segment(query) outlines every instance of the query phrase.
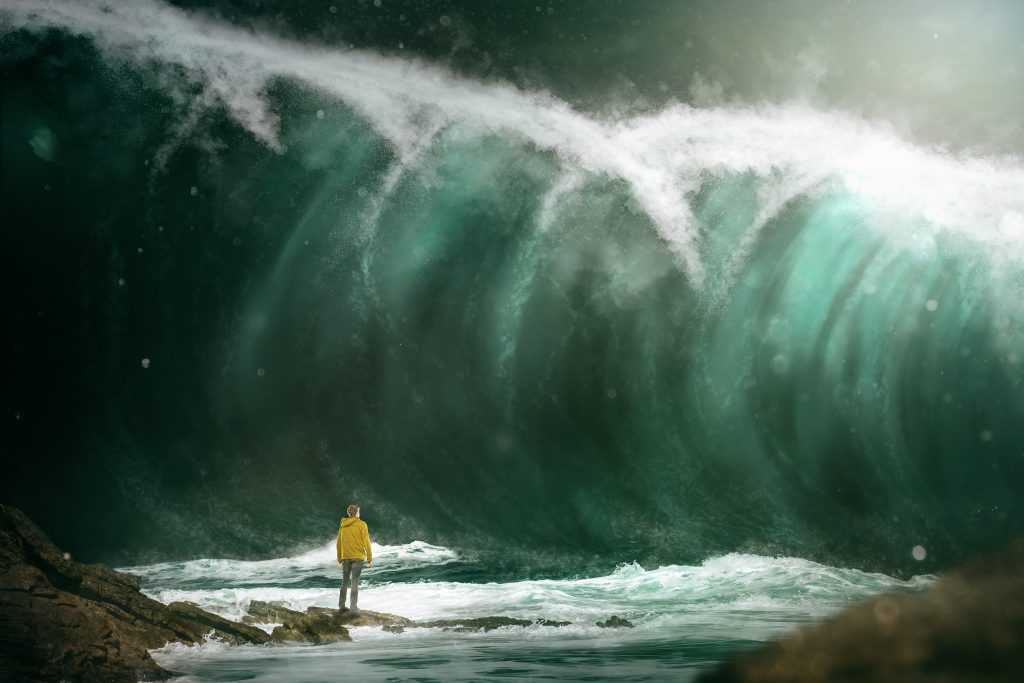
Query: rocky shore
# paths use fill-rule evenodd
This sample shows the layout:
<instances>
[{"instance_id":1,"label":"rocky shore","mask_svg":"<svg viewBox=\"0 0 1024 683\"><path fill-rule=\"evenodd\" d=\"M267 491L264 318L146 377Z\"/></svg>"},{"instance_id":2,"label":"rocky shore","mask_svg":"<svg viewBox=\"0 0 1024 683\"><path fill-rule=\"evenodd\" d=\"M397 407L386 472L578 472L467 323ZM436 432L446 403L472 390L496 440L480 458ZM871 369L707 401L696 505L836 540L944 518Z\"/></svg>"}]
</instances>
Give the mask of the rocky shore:
<instances>
[{"instance_id":1,"label":"rocky shore","mask_svg":"<svg viewBox=\"0 0 1024 683\"><path fill-rule=\"evenodd\" d=\"M569 623L498 616L416 622L397 615L364 610L357 615L314 606L301 613L283 604L252 601L240 623L226 619L186 602L166 605L141 594L137 579L102 565L78 563L63 553L20 510L0 504L0 681L15 683L23 681L125 682L166 679L174 674L158 666L148 651L172 643L196 644L212 637L234 644L319 644L352 640L348 628L374 626L395 634L414 628L439 628L456 632L484 631L507 626L563 626ZM877 683L1010 683L1024 680L1024 544L1022 540L945 575L927 593L883 595L848 608L827 621L798 630L754 652L734 659L706 673L700 680L707 683L847 683L858 681ZM596 625L605 628L630 628L630 621L614 616Z\"/></svg>"},{"instance_id":2,"label":"rocky shore","mask_svg":"<svg viewBox=\"0 0 1024 683\"><path fill-rule=\"evenodd\" d=\"M78 563L63 553L20 510L0 504L0 680L13 682L42 680L113 681L162 680L172 674L157 665L147 652L171 642L199 643L210 633L230 643L268 643L269 635L254 626L229 621L186 602L165 605L140 593L138 580L102 565Z\"/></svg>"},{"instance_id":3,"label":"rocky shore","mask_svg":"<svg viewBox=\"0 0 1024 683\"><path fill-rule=\"evenodd\" d=\"M350 640L347 627L378 626L387 632L402 633L407 629L422 628L438 628L455 632L489 631L503 626L529 626L535 623L550 626L564 626L570 623L547 620L529 620L500 616L437 620L415 622L407 618L392 614L363 610L357 615L328 608L310 607L304 612L293 610L282 604L273 602L252 601L247 608L247 615L242 618L242 622L248 624L281 624L274 628L270 636L270 643L302 643L319 644Z\"/></svg>"},{"instance_id":4,"label":"rocky shore","mask_svg":"<svg viewBox=\"0 0 1024 683\"><path fill-rule=\"evenodd\" d=\"M211 636L233 644L326 643L351 640L348 626L377 626L396 634L410 628L440 628L461 632L487 630L504 626L528 626L535 622L503 616L415 622L401 616L364 610L357 615L314 606L301 613L280 604L252 601L240 624L205 611L190 602L165 605L142 594L137 579L99 564L78 563L60 551L32 521L16 508L0 504L0 681L14 683L24 681L126 682L163 680L175 674L158 666L147 651L171 643L198 644ZM539 621L546 625L563 626L569 622ZM270 634L254 625L275 626Z\"/></svg>"}]
</instances>

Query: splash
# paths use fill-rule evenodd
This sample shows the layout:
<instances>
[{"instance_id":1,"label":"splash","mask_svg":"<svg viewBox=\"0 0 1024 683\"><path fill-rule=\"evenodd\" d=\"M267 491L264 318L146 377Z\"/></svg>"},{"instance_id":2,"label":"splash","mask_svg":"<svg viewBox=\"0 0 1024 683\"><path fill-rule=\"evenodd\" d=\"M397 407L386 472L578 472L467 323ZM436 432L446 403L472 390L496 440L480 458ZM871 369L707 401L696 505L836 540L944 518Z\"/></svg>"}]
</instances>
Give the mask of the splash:
<instances>
[{"instance_id":1,"label":"splash","mask_svg":"<svg viewBox=\"0 0 1024 683\"><path fill-rule=\"evenodd\" d=\"M1024 218L1024 170L1020 160L959 157L910 145L889 130L845 114L820 112L801 106L699 109L678 105L656 114L618 121L597 120L544 93L530 93L500 82L483 83L464 79L421 61L391 58L365 51L318 49L234 27L157 2L110 3L94 0L72 3L34 0L4 4L2 11L8 26L35 31L56 28L91 38L109 57L155 69L168 79L175 68L183 70L187 81L204 89L194 100L200 106L223 105L240 124L279 153L286 150L278 138L279 120L265 94L275 78L292 79L332 95L365 118L394 148L394 168L379 187L384 197L440 132L455 127L464 135L513 134L539 149L555 152L567 170L622 179L696 286L704 281L706 269L689 198L707 175L754 173L760 180L761 208L750 224L738 253L741 259L760 230L791 200L828 183L838 183L879 206L918 215L934 230L950 230L986 245L994 256L1024 254L1024 231L1016 229Z\"/></svg>"}]
</instances>

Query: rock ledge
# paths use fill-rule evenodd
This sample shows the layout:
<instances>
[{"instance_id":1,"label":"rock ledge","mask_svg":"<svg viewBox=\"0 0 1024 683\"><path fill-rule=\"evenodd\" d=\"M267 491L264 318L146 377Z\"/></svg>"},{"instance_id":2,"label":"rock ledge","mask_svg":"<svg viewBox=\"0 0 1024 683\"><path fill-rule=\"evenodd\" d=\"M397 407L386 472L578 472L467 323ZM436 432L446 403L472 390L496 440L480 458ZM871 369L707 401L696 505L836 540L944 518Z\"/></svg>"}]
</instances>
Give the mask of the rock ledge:
<instances>
[{"instance_id":1,"label":"rock ledge","mask_svg":"<svg viewBox=\"0 0 1024 683\"><path fill-rule=\"evenodd\" d=\"M165 679L172 674L156 664L147 651L174 641L187 644L202 643L209 634L235 644L268 642L269 636L261 630L211 614L190 603L163 604L140 593L138 580L100 564L81 564L66 557L29 518L17 509L0 503L0 681L55 680L122 682Z\"/></svg>"}]
</instances>

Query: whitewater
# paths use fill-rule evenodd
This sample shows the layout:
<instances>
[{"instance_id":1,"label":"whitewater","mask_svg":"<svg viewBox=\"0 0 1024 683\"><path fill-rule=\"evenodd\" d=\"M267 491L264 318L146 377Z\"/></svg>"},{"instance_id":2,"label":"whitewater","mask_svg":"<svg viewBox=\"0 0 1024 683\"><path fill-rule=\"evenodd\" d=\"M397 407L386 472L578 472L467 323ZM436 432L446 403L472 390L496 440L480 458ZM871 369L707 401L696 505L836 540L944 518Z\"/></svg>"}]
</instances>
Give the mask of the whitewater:
<instances>
[{"instance_id":1,"label":"whitewater","mask_svg":"<svg viewBox=\"0 0 1024 683\"><path fill-rule=\"evenodd\" d=\"M579 578L507 581L462 581L451 578L472 571L477 562L451 549L420 542L392 546L374 544L374 566L364 570L359 605L364 609L401 615L417 621L502 616L534 621L571 622L567 625L508 626L468 633L439 628L410 628L397 635L372 626L350 628L353 642L333 645L231 646L215 641L197 646L170 645L152 653L160 665L184 675L179 681L237 680L300 681L335 676L370 679L455 681L556 678L567 681L626 676L627 680L688 680L726 653L750 648L800 624L817 621L843 607L885 591L921 592L935 580L927 574L901 581L883 574L831 567L800 559L737 554L710 558L695 566L670 565L645 569L636 563L624 564L603 575ZM163 602L189 601L232 620L241 620L251 600L272 602L301 612L310 607L337 607L340 572L331 543L294 556L262 561L201 559L121 568L140 579L145 593ZM632 628L602 628L597 625L614 615L630 621ZM268 632L279 624L257 624Z\"/></svg>"},{"instance_id":2,"label":"whitewater","mask_svg":"<svg viewBox=\"0 0 1024 683\"><path fill-rule=\"evenodd\" d=\"M366 51L318 49L237 28L151 0L124 3L27 0L0 4L8 26L38 31L54 27L91 38L111 59L163 69L183 68L185 81L176 83L173 70L161 77L178 99L190 100L193 115L204 108L223 105L243 127L279 153L287 152L278 135L280 120L265 95L274 78L295 79L336 98L366 120L394 148L394 162L380 183L365 222L371 232L380 209L403 175L415 167L440 134L456 127L459 136L515 135L537 148L557 153L566 174L545 199L546 212L563 197L579 172L621 178L696 285L705 279L698 228L688 198L708 175L752 173L761 181L758 193L760 207L745 230L734 258L742 260L761 230L790 200L835 182L885 209L918 215L933 232L953 231L985 246L992 257L1024 254L1024 167L1019 159L960 156L908 144L883 123L872 124L849 114L820 112L801 105L700 109L679 105L658 113L615 120L595 119L544 93L527 93L507 84L473 82L418 60L388 57ZM187 136L190 116L185 118L175 137ZM155 164L162 166L171 150L161 150ZM201 86L200 93L188 95L188 84Z\"/></svg>"},{"instance_id":3,"label":"whitewater","mask_svg":"<svg viewBox=\"0 0 1024 683\"><path fill-rule=\"evenodd\" d=\"M16 485L91 511L60 532L88 551L167 561L119 561L160 602L186 601L238 621L254 599L298 609L336 606L340 573L323 524L353 500L369 512L376 563L363 572L360 606L421 621L494 616L569 622L463 633L433 627L388 634L375 627L352 628L353 643L319 646L168 645L153 656L185 681L437 680L689 680L717 662L881 592L927 590L938 570L1022 533L1024 469L1024 159L909 139L887 121L793 101L584 111L548 92L465 75L419 57L300 41L153 0L0 0L0 38L28 55L15 83L34 96L38 73L56 73L44 96L11 102L25 173L6 175L25 226L47 215L46 230L23 230L29 256L12 265L15 281L55 280L63 325L52 329L31 296L15 329L42 329L15 385L79 388L64 420L51 417L48 393L35 411L16 405L18 427L49 438L55 423L72 423L74 461L59 469L62 487L24 467ZM612 615L632 622L632 628L600 628Z\"/></svg>"}]
</instances>

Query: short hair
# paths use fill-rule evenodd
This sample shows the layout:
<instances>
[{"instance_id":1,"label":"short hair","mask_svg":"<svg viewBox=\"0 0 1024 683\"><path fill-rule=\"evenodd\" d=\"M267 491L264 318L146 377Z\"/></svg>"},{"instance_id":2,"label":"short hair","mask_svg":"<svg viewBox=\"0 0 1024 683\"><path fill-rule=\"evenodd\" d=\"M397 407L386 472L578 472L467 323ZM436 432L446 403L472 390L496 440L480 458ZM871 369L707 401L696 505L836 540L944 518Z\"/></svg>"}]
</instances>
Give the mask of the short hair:
<instances>
[{"instance_id":1,"label":"short hair","mask_svg":"<svg viewBox=\"0 0 1024 683\"><path fill-rule=\"evenodd\" d=\"M352 504L347 507L347 514L353 517L360 508L357 504Z\"/></svg>"}]
</instances>

